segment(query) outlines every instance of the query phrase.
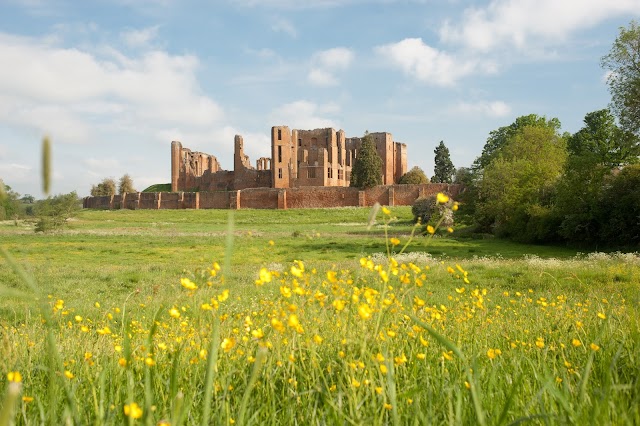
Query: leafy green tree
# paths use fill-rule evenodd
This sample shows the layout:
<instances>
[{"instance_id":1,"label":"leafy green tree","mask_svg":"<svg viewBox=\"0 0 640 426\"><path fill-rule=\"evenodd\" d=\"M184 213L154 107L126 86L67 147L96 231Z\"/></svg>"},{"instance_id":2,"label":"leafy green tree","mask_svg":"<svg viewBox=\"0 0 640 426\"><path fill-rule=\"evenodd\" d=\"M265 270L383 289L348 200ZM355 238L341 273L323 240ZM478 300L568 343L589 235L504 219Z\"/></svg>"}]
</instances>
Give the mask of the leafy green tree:
<instances>
[{"instance_id":1,"label":"leafy green tree","mask_svg":"<svg viewBox=\"0 0 640 426\"><path fill-rule=\"evenodd\" d=\"M620 33L616 39L609 53L603 57L601 63L603 67L609 71L609 75L607 81L612 98L611 108L620 121L623 128L636 134L640 134L640 25L635 21L631 21L628 28L620 27Z\"/></svg>"},{"instance_id":2,"label":"leafy green tree","mask_svg":"<svg viewBox=\"0 0 640 426\"><path fill-rule=\"evenodd\" d=\"M118 189L118 193L121 194L129 193L133 193L138 192L134 189L133 182L133 181L129 174L124 174L119 181Z\"/></svg>"},{"instance_id":3,"label":"leafy green tree","mask_svg":"<svg viewBox=\"0 0 640 426\"><path fill-rule=\"evenodd\" d=\"M431 183L451 183L453 176L455 173L455 168L450 158L449 149L445 145L443 141L440 141L439 145L435 148L434 152L435 156L434 161L435 165L434 168L434 174L431 179Z\"/></svg>"},{"instance_id":4,"label":"leafy green tree","mask_svg":"<svg viewBox=\"0 0 640 426\"><path fill-rule=\"evenodd\" d=\"M65 226L68 220L76 215L81 208L80 201L75 191L68 194L62 194L51 197L51 196L46 199L38 201L35 206L35 212L38 219L35 230L37 232L42 232L59 229Z\"/></svg>"},{"instance_id":5,"label":"leafy green tree","mask_svg":"<svg viewBox=\"0 0 640 426\"><path fill-rule=\"evenodd\" d=\"M526 241L540 241L554 238L543 225L550 219L551 212L550 206L556 184L561 175L566 158L566 143L563 137L559 135L555 127L545 126L526 126L510 137L500 151L499 155L485 168L483 178L479 185L478 213L482 220L500 235Z\"/></svg>"},{"instance_id":6,"label":"leafy green tree","mask_svg":"<svg viewBox=\"0 0 640 426\"><path fill-rule=\"evenodd\" d=\"M25 204L33 204L35 201L35 197L29 194L27 194L20 198L20 201Z\"/></svg>"},{"instance_id":7,"label":"leafy green tree","mask_svg":"<svg viewBox=\"0 0 640 426\"><path fill-rule=\"evenodd\" d=\"M104 178L103 181L96 185L92 185L90 192L91 196L110 196L116 194L116 183L114 179L110 178Z\"/></svg>"},{"instance_id":8,"label":"leafy green tree","mask_svg":"<svg viewBox=\"0 0 640 426\"><path fill-rule=\"evenodd\" d=\"M511 125L502 127L496 130L490 132L489 136L483 148L482 154L474 161L473 169L481 171L491 163L499 154L502 148L516 135L525 127L547 127L555 132L559 132L561 125L560 121L556 118L547 120L546 117L535 114L531 114L518 117Z\"/></svg>"},{"instance_id":9,"label":"leafy green tree","mask_svg":"<svg viewBox=\"0 0 640 426\"><path fill-rule=\"evenodd\" d=\"M640 164L635 164L623 168L618 174L607 176L604 190L600 200L600 208L604 213L604 219L601 224L600 243L610 247L640 247L640 189Z\"/></svg>"},{"instance_id":10,"label":"leafy green tree","mask_svg":"<svg viewBox=\"0 0 640 426\"><path fill-rule=\"evenodd\" d=\"M640 154L640 139L630 132L624 130L615 123L615 119L609 110L603 109L586 114L584 120L585 126L569 138L567 148L570 156L588 158L592 163L601 165L609 170L623 165L637 162Z\"/></svg>"},{"instance_id":11,"label":"leafy green tree","mask_svg":"<svg viewBox=\"0 0 640 426\"><path fill-rule=\"evenodd\" d=\"M361 188L369 188L382 184L382 161L380 157L377 153L375 144L373 138L370 134L366 133L362 140L362 144L358 152L352 168L350 186Z\"/></svg>"},{"instance_id":12,"label":"leafy green tree","mask_svg":"<svg viewBox=\"0 0 640 426\"><path fill-rule=\"evenodd\" d=\"M10 186L4 184L1 178L0 181L0 220L12 219L16 219L22 215L22 211L20 205L19 199L20 195L12 190Z\"/></svg>"},{"instance_id":13,"label":"leafy green tree","mask_svg":"<svg viewBox=\"0 0 640 426\"><path fill-rule=\"evenodd\" d=\"M413 168L403 175L399 181L399 184L423 184L430 183L426 175L422 169L418 166L414 166Z\"/></svg>"},{"instance_id":14,"label":"leafy green tree","mask_svg":"<svg viewBox=\"0 0 640 426\"><path fill-rule=\"evenodd\" d=\"M615 118L607 109L587 113L583 127L568 139L568 158L563 176L559 184L556 199L556 211L562 218L560 233L564 238L572 242L598 243L601 225L607 221L607 211L602 211L599 201L605 186L605 180L615 170L624 165L637 162L640 151L640 141L633 133L622 130L615 122Z\"/></svg>"}]
</instances>

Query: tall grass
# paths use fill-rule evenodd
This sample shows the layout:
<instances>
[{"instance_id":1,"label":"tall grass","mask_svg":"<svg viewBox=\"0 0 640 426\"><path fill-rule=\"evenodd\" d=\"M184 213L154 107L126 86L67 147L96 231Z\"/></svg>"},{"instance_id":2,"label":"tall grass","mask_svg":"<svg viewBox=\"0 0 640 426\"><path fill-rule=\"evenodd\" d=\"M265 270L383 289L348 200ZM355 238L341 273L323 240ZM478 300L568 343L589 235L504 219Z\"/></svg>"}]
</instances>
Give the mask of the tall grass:
<instances>
[{"instance_id":1,"label":"tall grass","mask_svg":"<svg viewBox=\"0 0 640 426\"><path fill-rule=\"evenodd\" d=\"M362 254L355 259L337 262L307 261L295 253L282 257L279 241L251 240L261 254L259 262L242 260L243 243L236 216L228 225L218 259L198 260L167 287L126 291L126 296L111 298L107 292L74 299L38 283L4 250L4 265L12 267L22 280L2 294L23 306L21 316L0 318L2 348L0 388L7 390L0 414L3 424L116 424L521 424L640 424L640 328L638 324L640 261L637 255L582 256L564 260L530 257L523 259L476 258L461 262L420 252L402 253L413 244L412 225L395 234L392 213L385 209L377 216L384 243L378 246L379 255ZM104 266L84 263L71 266L91 275Z\"/></svg>"}]
</instances>

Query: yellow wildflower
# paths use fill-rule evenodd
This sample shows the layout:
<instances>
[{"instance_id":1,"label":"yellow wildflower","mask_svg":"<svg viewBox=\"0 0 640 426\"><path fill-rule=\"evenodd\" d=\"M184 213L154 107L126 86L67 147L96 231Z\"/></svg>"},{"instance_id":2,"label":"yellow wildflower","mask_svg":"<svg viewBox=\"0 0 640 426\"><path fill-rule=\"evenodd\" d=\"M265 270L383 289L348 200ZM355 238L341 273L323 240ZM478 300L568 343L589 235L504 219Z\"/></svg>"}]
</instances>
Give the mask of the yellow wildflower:
<instances>
[{"instance_id":1,"label":"yellow wildflower","mask_svg":"<svg viewBox=\"0 0 640 426\"><path fill-rule=\"evenodd\" d=\"M372 311L368 304L361 304L358 308L358 313L361 318L366 320L370 319L372 315Z\"/></svg>"},{"instance_id":2,"label":"yellow wildflower","mask_svg":"<svg viewBox=\"0 0 640 426\"><path fill-rule=\"evenodd\" d=\"M442 193L438 193L437 196L437 202L441 204L444 204L448 202L449 201L449 197L446 195Z\"/></svg>"},{"instance_id":3,"label":"yellow wildflower","mask_svg":"<svg viewBox=\"0 0 640 426\"><path fill-rule=\"evenodd\" d=\"M138 419L142 417L143 411L141 407L139 407L137 403L133 402L134 403L124 405L124 412L125 416L135 419Z\"/></svg>"},{"instance_id":4,"label":"yellow wildflower","mask_svg":"<svg viewBox=\"0 0 640 426\"><path fill-rule=\"evenodd\" d=\"M233 337L229 338L224 338L220 346L226 352L228 352L235 346L236 342L234 338Z\"/></svg>"},{"instance_id":5,"label":"yellow wildflower","mask_svg":"<svg viewBox=\"0 0 640 426\"><path fill-rule=\"evenodd\" d=\"M497 356L501 355L501 350L499 349L489 349L487 352L487 354L488 358L492 360L496 358Z\"/></svg>"},{"instance_id":6,"label":"yellow wildflower","mask_svg":"<svg viewBox=\"0 0 640 426\"><path fill-rule=\"evenodd\" d=\"M14 383L18 383L22 382L22 377L20 372L16 371L12 371L7 374L7 380L10 382Z\"/></svg>"},{"instance_id":7,"label":"yellow wildflower","mask_svg":"<svg viewBox=\"0 0 640 426\"><path fill-rule=\"evenodd\" d=\"M429 225L426 228L427 232L430 234L434 234L435 232L435 228L433 226Z\"/></svg>"},{"instance_id":8,"label":"yellow wildflower","mask_svg":"<svg viewBox=\"0 0 640 426\"><path fill-rule=\"evenodd\" d=\"M197 285L188 278L181 278L181 284L185 289L190 290L192 291L197 289Z\"/></svg>"}]
</instances>

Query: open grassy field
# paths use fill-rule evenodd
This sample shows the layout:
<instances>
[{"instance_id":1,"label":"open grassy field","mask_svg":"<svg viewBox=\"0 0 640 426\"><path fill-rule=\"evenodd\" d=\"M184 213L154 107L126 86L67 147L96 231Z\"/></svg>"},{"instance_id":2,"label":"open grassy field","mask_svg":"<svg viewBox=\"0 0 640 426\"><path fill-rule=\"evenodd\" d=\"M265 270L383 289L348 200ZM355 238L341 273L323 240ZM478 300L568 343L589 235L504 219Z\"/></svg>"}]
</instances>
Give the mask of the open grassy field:
<instances>
[{"instance_id":1,"label":"open grassy field","mask_svg":"<svg viewBox=\"0 0 640 426\"><path fill-rule=\"evenodd\" d=\"M9 416L18 423L135 424L506 424L524 422L531 424L640 424L640 257L636 254L579 254L567 248L529 246L491 239L451 238L446 232L434 238L414 236L409 207L395 207L389 215L379 212L376 223L368 230L369 209L197 211L83 211L62 233L35 234L29 223L0 222L0 244L14 260L0 258L0 342L2 350L0 387L15 391L15 405L8 390L0 412L0 426L11 405L17 410ZM15 267L23 268L31 283L20 277Z\"/></svg>"}]
</instances>

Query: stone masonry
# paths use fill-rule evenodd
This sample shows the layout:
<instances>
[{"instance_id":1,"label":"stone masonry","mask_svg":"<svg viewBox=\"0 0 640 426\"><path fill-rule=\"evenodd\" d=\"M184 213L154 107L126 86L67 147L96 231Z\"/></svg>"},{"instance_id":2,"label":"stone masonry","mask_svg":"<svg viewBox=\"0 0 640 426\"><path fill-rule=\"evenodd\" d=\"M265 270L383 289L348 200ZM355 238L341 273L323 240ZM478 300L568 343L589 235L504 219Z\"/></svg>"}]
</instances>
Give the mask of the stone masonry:
<instances>
[{"instance_id":1,"label":"stone masonry","mask_svg":"<svg viewBox=\"0 0 640 426\"><path fill-rule=\"evenodd\" d=\"M234 144L234 171L222 170L216 156L184 149L179 141L173 141L171 145L171 180L172 192L187 191L205 192L220 191L235 191L252 188L349 187L352 166L362 143L362 138L347 138L344 131L331 128L308 130L291 130L286 126L276 126L271 128L271 158L261 158L257 160L255 169L250 163L249 157L244 154L243 137L236 134ZM371 134L383 164L381 171L383 185L392 185L398 183L400 177L407 172L407 151L405 143L394 142L391 133L382 132Z\"/></svg>"}]
</instances>

